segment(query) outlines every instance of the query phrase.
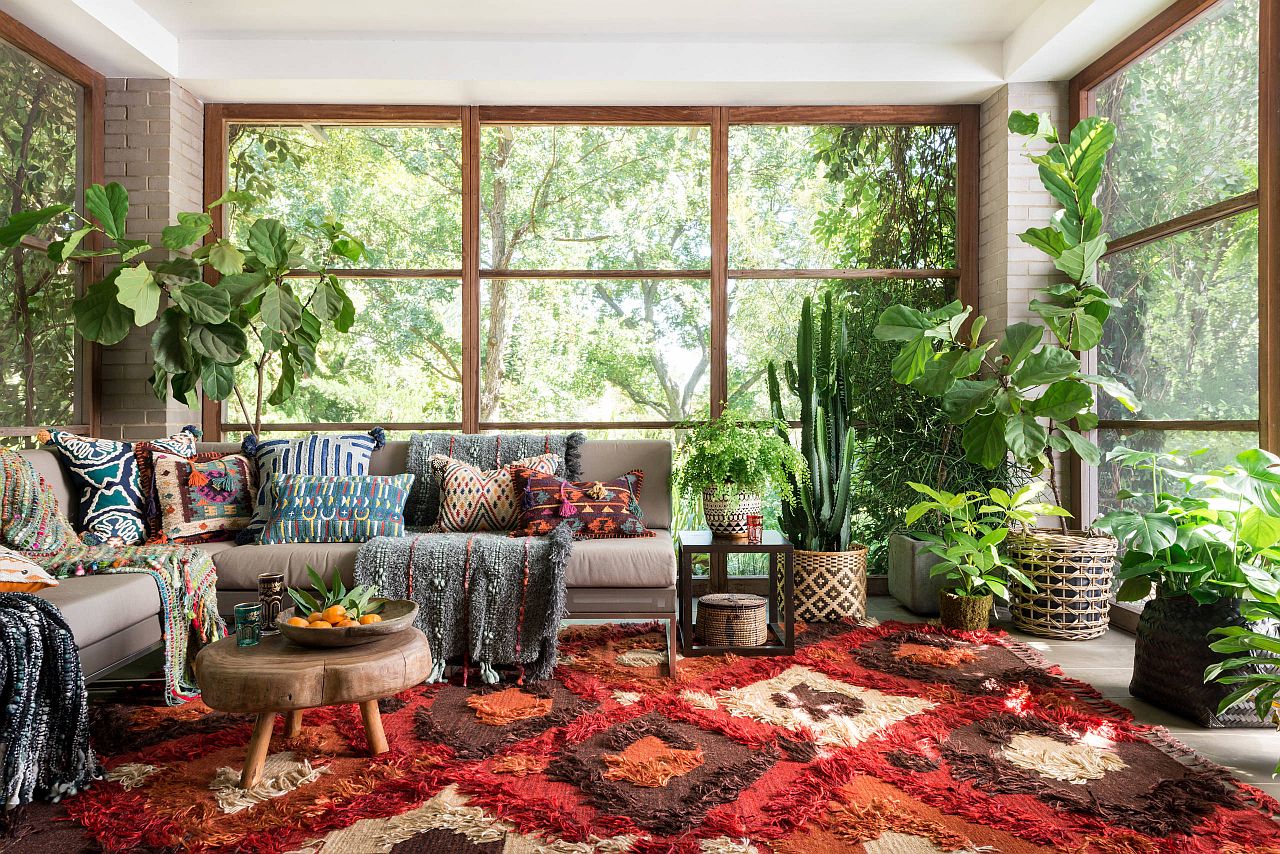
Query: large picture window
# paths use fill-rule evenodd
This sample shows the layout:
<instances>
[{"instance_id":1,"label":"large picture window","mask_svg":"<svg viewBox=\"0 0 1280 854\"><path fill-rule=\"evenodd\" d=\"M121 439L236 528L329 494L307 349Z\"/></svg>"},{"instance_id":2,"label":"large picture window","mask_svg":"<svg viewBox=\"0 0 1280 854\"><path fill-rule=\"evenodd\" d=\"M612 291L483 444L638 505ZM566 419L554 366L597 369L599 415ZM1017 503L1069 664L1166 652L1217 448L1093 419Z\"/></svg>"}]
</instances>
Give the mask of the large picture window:
<instances>
[{"instance_id":1,"label":"large picture window","mask_svg":"<svg viewBox=\"0 0 1280 854\"><path fill-rule=\"evenodd\" d=\"M5 218L20 211L61 204L79 208L84 184L100 175L100 160L89 155L100 142L102 78L0 13L0 160L0 210ZM71 309L81 284L81 264L56 264L47 258L44 239L66 223L55 222L38 235L0 253L0 437L28 437L49 424L90 431L95 422L82 348L73 331Z\"/></svg>"},{"instance_id":2,"label":"large picture window","mask_svg":"<svg viewBox=\"0 0 1280 854\"><path fill-rule=\"evenodd\" d=\"M371 268L339 270L359 310L351 334L326 337L313 376L285 406L268 411L266 430L338 430L378 423L392 429L583 429L620 435L665 435L682 422L716 416L727 406L750 415L767 415L766 365L790 358L803 297L832 286L855 298L890 294L931 302L976 293L975 266L962 263L974 215L959 208L961 183L976 187L976 169L964 174L961 138L976 118L969 108L508 108L402 108L209 105L205 143L212 148L205 194L214 199L226 189L248 190L256 201L229 207L225 227L238 234L260 216L273 216L296 228L331 215L369 244ZM244 430L234 406L206 408L206 431Z\"/></svg>"},{"instance_id":3,"label":"large picture window","mask_svg":"<svg viewBox=\"0 0 1280 854\"><path fill-rule=\"evenodd\" d=\"M1099 442L1104 452L1119 445L1150 450L1208 450L1194 464L1209 468L1230 460L1238 450L1255 444L1263 427L1259 358L1270 331L1260 321L1260 223L1259 201L1261 0L1183 1L1165 13L1160 37L1148 45L1125 44L1073 80L1073 109L1080 115L1105 115L1117 125L1117 142L1109 157L1098 200L1113 238L1100 266L1101 284L1119 301L1095 357L1100 366L1129 385L1143 404L1140 413L1132 414L1103 394L1099 402ZM1120 470L1104 461L1094 480L1086 474L1080 481L1089 487L1081 497L1086 515L1113 507L1116 493L1125 487ZM1275 228L1269 211L1264 228Z\"/></svg>"}]
</instances>

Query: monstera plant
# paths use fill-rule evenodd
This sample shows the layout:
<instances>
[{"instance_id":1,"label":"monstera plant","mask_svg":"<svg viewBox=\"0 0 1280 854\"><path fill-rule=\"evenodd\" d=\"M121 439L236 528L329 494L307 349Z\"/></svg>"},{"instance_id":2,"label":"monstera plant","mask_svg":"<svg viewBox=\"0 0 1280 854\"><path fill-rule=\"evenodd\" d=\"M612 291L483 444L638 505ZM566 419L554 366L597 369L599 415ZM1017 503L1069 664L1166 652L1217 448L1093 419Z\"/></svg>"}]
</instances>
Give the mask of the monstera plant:
<instances>
[{"instance_id":1,"label":"monstera plant","mask_svg":"<svg viewBox=\"0 0 1280 854\"><path fill-rule=\"evenodd\" d=\"M1028 307L1041 323L1012 323L1000 338L982 338L986 317L970 317L972 310L957 301L929 313L899 304L885 310L874 333L881 340L901 342L891 366L893 378L941 401L947 418L962 429L962 443L968 460L993 469L1010 457L1033 474L1045 476L1059 504L1053 454L1073 452L1094 466L1101 460L1098 447L1085 435L1096 427L1095 390L1100 388L1133 412L1138 408L1130 391L1112 378L1083 371L1078 353L1097 347L1114 301L1098 284L1097 266L1108 245L1101 212L1094 202L1107 154L1115 139L1115 125L1100 116L1084 119L1063 137L1045 116L1014 111L1007 122L1011 132L1048 145L1044 153L1026 155L1036 164L1044 187L1061 206L1047 226L1026 229L1019 239L1047 254L1062 278L1039 292ZM1016 625L1026 630L1066 638L1092 637L1106 630L1105 595L1092 588L1109 587L1116 540L1082 531L1071 536L1063 517L1058 533L1029 530L1009 538L1010 553L1030 562L1021 567L1041 592L1065 588L1080 601L1028 601L1021 594L1011 603Z\"/></svg>"},{"instance_id":2,"label":"monstera plant","mask_svg":"<svg viewBox=\"0 0 1280 854\"><path fill-rule=\"evenodd\" d=\"M211 211L218 206L252 200L246 194L232 192L213 202L205 212L179 212L176 223L162 229L160 247L125 236L130 197L119 183L89 186L85 192L86 217L64 204L19 212L0 225L0 245L14 247L41 228L52 225L61 236L48 245L48 257L59 264L77 258L102 257L119 261L101 281L91 284L73 306L76 331L89 340L108 345L124 340L131 328L156 324L151 340L154 360L152 389L160 400L167 395L196 408L201 389L208 400L234 399L255 433L260 431L264 402L276 407L292 397L299 377L315 368L317 347L325 327L348 333L355 319L355 307L328 265L339 256L355 263L365 257L365 247L335 221L316 223L308 236L319 244L321 263L310 263L301 255L302 241L276 219L260 218L249 227L242 246L214 232ZM251 366L253 408L249 407L236 368L247 362ZM299 268L310 274L305 279L293 275Z\"/></svg>"}]
</instances>

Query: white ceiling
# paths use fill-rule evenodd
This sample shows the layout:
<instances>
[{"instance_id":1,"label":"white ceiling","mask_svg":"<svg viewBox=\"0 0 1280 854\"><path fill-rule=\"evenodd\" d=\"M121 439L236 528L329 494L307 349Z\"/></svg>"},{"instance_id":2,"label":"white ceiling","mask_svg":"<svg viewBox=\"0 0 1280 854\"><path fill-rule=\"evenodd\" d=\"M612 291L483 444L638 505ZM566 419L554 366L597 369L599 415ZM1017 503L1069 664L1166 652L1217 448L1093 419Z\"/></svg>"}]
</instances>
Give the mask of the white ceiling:
<instances>
[{"instance_id":1,"label":"white ceiling","mask_svg":"<svg viewBox=\"0 0 1280 854\"><path fill-rule=\"evenodd\" d=\"M614 0L297 0L0 0L0 7L108 76L174 76L198 96L208 101L420 103L549 103L582 104L958 103L981 101L1005 82L1067 79L1173 0L648 0L637 4Z\"/></svg>"}]
</instances>

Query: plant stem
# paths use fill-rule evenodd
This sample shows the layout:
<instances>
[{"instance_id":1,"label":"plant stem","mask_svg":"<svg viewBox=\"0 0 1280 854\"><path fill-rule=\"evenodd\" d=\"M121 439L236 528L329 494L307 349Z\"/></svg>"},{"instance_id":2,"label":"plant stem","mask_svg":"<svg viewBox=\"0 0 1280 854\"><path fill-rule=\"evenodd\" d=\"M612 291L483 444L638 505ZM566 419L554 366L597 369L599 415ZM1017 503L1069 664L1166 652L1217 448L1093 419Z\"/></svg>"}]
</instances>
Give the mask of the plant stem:
<instances>
[{"instance_id":1,"label":"plant stem","mask_svg":"<svg viewBox=\"0 0 1280 854\"><path fill-rule=\"evenodd\" d=\"M246 425L252 425L252 421L245 401L239 387L239 383L233 383L233 390L236 396L240 409L245 420Z\"/></svg>"},{"instance_id":2,"label":"plant stem","mask_svg":"<svg viewBox=\"0 0 1280 854\"><path fill-rule=\"evenodd\" d=\"M261 433L261 418L264 394L264 385L266 362L270 354L265 352L255 365L256 373L256 396L253 429L255 437Z\"/></svg>"}]
</instances>

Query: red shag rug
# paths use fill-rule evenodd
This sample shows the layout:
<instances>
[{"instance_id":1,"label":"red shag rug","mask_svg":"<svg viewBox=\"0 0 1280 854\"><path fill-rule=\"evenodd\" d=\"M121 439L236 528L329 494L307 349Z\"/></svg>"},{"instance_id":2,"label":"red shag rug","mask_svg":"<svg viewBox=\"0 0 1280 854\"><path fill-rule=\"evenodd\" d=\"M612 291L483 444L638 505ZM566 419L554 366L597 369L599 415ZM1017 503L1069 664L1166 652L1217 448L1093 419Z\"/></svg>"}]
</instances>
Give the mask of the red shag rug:
<instances>
[{"instance_id":1,"label":"red shag rug","mask_svg":"<svg viewBox=\"0 0 1280 854\"><path fill-rule=\"evenodd\" d=\"M1156 854L1163 852L1280 852L1279 803L1188 751L1058 671L1000 633L951 634L923 625L887 624L872 628L810 627L794 657L685 659L678 684L662 678L662 637L653 626L574 626L565 631L556 679L538 685L465 688L456 684L416 688L381 703L391 751L373 760L362 755L364 735L355 706L309 711L299 738L274 737L264 783L248 793L236 786L251 721L192 703L179 708L97 707L96 746L105 757L110 778L64 804L33 810L12 851L171 851L482 854L619 852L708 854L862 852L905 854L958 851Z\"/></svg>"}]
</instances>

